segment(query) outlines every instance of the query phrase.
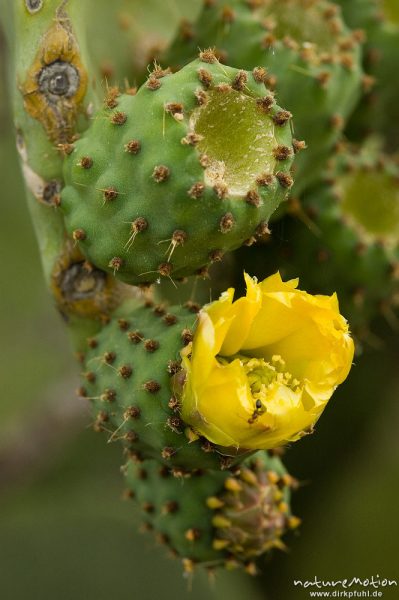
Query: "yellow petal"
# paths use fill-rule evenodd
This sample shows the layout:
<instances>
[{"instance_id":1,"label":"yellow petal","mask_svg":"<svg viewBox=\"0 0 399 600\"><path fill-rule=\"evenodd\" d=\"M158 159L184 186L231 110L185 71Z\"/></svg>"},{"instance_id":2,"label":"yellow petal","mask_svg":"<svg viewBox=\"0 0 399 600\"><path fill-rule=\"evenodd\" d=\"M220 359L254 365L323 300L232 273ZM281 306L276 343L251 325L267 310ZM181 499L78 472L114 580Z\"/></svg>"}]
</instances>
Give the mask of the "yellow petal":
<instances>
[{"instance_id":1,"label":"yellow petal","mask_svg":"<svg viewBox=\"0 0 399 600\"><path fill-rule=\"evenodd\" d=\"M248 415L252 414L252 399L244 369L240 365L239 359L225 366L215 362L213 370L208 374L207 379L202 381L200 386L185 386L182 407L182 416L183 420L193 426L195 430L214 443L223 446L240 448L240 441L236 437L236 433L240 434L241 427L236 428L236 423L245 424Z\"/></svg>"},{"instance_id":2,"label":"yellow petal","mask_svg":"<svg viewBox=\"0 0 399 600\"><path fill-rule=\"evenodd\" d=\"M222 356L230 356L236 354L242 347L248 334L248 332L255 317L261 308L262 301L260 288L254 279L245 274L245 279L247 287L247 295L237 300L231 308L230 313L233 319L224 339L223 343L219 351Z\"/></svg>"}]
</instances>

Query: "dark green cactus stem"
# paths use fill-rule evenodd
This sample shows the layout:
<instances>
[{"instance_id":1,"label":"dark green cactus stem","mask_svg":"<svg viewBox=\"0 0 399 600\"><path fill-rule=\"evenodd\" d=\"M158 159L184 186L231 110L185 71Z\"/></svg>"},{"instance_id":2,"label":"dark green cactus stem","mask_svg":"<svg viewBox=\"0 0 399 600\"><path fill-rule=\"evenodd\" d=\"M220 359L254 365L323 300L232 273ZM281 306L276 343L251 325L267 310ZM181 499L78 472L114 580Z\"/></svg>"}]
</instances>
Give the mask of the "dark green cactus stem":
<instances>
[{"instance_id":1,"label":"dark green cactus stem","mask_svg":"<svg viewBox=\"0 0 399 600\"><path fill-rule=\"evenodd\" d=\"M135 96L112 91L105 101L105 108L95 115L92 127L77 143L66 160L65 173L66 186L63 191L61 205L69 232L87 258L99 268L113 274L123 281L135 284L152 282L161 277L177 278L202 272L210 264L221 259L224 253L252 241L266 229L270 216L285 197L293 182L289 173L294 153L290 127L291 114L276 105L272 95L265 89L262 69L246 72L221 65L212 52L202 52L199 59L173 75L157 66Z\"/></svg>"},{"instance_id":2,"label":"dark green cactus stem","mask_svg":"<svg viewBox=\"0 0 399 600\"><path fill-rule=\"evenodd\" d=\"M295 163L297 176L294 191L297 195L316 180L332 146L337 139L348 116L359 99L362 73L360 63L361 56L358 33L349 31L341 19L336 5L328 1L290 0L267 0L263 2L248 2L244 0L207 2L198 20L183 28L175 42L162 59L173 67L183 64L194 56L197 48L215 47L220 60L234 66L249 69L259 65L267 69L266 81L275 88L278 100L294 114L295 137L307 142L307 150L299 155Z\"/></svg>"},{"instance_id":3,"label":"dark green cactus stem","mask_svg":"<svg viewBox=\"0 0 399 600\"><path fill-rule=\"evenodd\" d=\"M50 0L36 2L27 0L13 3L2 14L9 37L13 59L10 81L13 98L18 151L26 184L29 207L36 232L46 280L55 297L59 309L69 323L69 329L77 347L82 339L99 328L100 324L119 303L126 293L112 278L86 264L78 249L68 242L61 213L57 209L63 184L62 169L63 155L69 151L69 144L77 133L87 127L97 102L96 92L89 73L93 68L87 48L82 11L77 2L62 2Z\"/></svg>"},{"instance_id":4,"label":"dark green cactus stem","mask_svg":"<svg viewBox=\"0 0 399 600\"><path fill-rule=\"evenodd\" d=\"M166 545L174 555L182 559L184 568L190 573L197 564L208 567L223 566L229 569L243 566L251 575L256 573L254 559L276 548L284 549L282 537L288 530L298 526L300 520L290 514L290 488L297 486L295 480L287 473L279 459L260 451L232 472L198 471L182 479L178 478L154 461L137 462L129 459L124 468L128 488L127 495L131 497L140 505L145 528L153 531L158 542Z\"/></svg>"},{"instance_id":5,"label":"dark green cactus stem","mask_svg":"<svg viewBox=\"0 0 399 600\"><path fill-rule=\"evenodd\" d=\"M375 80L375 85L372 89L364 115L364 126L363 131L379 133L384 136L385 151L396 152L399 146L398 142L399 130L399 106L398 102L399 86L396 80L392 75L397 67L399 59L399 26L383 23L369 35L367 47L368 53L368 70Z\"/></svg>"},{"instance_id":6,"label":"dark green cactus stem","mask_svg":"<svg viewBox=\"0 0 399 600\"><path fill-rule=\"evenodd\" d=\"M46 277L50 282L54 257L61 253L63 242L63 230L62 217L54 210L62 185L62 154L56 145L66 143L76 130L78 113L83 116L90 98L85 99L88 85L87 68L81 61L75 34L67 29L67 14L59 8L60 2L37 3L37 9L33 10L30 2L14 3L13 28L15 35L14 63L15 67L14 90L15 124L17 131L17 146L21 156L23 170L29 193L30 205L37 230L37 237L42 253ZM71 49L68 53L65 49L69 42Z\"/></svg>"},{"instance_id":7,"label":"dark green cactus stem","mask_svg":"<svg viewBox=\"0 0 399 600\"><path fill-rule=\"evenodd\" d=\"M105 431L109 436L110 441L121 441L131 454L139 458L154 458L170 467L175 467L177 472L182 469L210 468L218 470L226 468L234 462L232 457L220 454L208 440L198 438L180 418L180 404L173 392L174 387L173 378L180 370L180 350L192 340L196 325L198 306L190 302L184 307L155 305L150 301L144 306L137 306L115 318L95 337L88 339L84 363L83 386L78 392L90 401L95 419L94 428L99 431Z\"/></svg>"}]
</instances>

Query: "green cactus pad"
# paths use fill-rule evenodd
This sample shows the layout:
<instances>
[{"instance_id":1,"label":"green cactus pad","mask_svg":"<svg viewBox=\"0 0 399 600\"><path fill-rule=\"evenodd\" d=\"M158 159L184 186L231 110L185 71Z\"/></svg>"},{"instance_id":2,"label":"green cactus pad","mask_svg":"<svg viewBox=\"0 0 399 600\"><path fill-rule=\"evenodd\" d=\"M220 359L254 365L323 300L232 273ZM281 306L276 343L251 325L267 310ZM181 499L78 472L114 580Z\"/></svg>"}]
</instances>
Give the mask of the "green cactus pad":
<instances>
[{"instance_id":1,"label":"green cactus pad","mask_svg":"<svg viewBox=\"0 0 399 600\"><path fill-rule=\"evenodd\" d=\"M289 504L290 500L290 489L296 482L287 473L279 459L260 452L245 461L239 470L232 472L199 471L183 479L177 479L166 469L161 467L154 461L145 461L139 464L129 459L124 468L129 495L139 504L143 512L145 527L155 532L158 541L168 546L174 555L181 558L186 569L190 570L198 563L207 566L246 567L249 572L254 568L252 560L274 548L284 548L281 538L288 529L298 525L299 520L291 516Z\"/></svg>"},{"instance_id":2,"label":"green cactus pad","mask_svg":"<svg viewBox=\"0 0 399 600\"><path fill-rule=\"evenodd\" d=\"M132 82L141 77L147 66L152 60L154 48L164 48L174 36L181 20L199 12L202 0L145 0L115 0L111 3L107 0L86 0L83 2L69 3L68 9L74 13L73 18L85 27L85 37L89 42L90 52L99 82L107 81L109 83L122 85L127 80Z\"/></svg>"},{"instance_id":3,"label":"green cactus pad","mask_svg":"<svg viewBox=\"0 0 399 600\"><path fill-rule=\"evenodd\" d=\"M399 87L397 80L394 75L399 61L399 26L382 22L368 34L367 54L368 58L367 69L371 76L375 78L375 83L364 104L364 110L359 112L362 119L362 134L366 133L375 132L384 136L384 149L389 152L397 152L399 144L399 105L398 101Z\"/></svg>"},{"instance_id":4,"label":"green cactus pad","mask_svg":"<svg viewBox=\"0 0 399 600\"><path fill-rule=\"evenodd\" d=\"M378 133L384 136L384 149L388 152L396 152L398 148L399 125L399 105L397 100L399 92L399 88L394 74L399 60L399 3L395 0L338 0L337 3L341 5L344 18L352 28L362 28L365 33L366 40L364 48L364 69L367 74L365 94L359 106L350 119L347 130L350 139L361 143L366 136L372 133Z\"/></svg>"},{"instance_id":5,"label":"green cactus pad","mask_svg":"<svg viewBox=\"0 0 399 600\"><path fill-rule=\"evenodd\" d=\"M296 172L295 193L299 194L316 180L332 146L337 139L347 118L360 97L361 77L359 35L348 30L340 17L339 10L335 4L322 0L265 0L258 2L250 2L246 0L217 0L207 3L198 19L189 26L185 23L178 37L162 59L173 67L177 67L192 59L198 48L212 47L222 62L251 69L258 65L266 68L265 80L275 88L278 101L284 104L294 115L295 137L306 141L307 150L299 155L295 162Z\"/></svg>"},{"instance_id":6,"label":"green cactus pad","mask_svg":"<svg viewBox=\"0 0 399 600\"><path fill-rule=\"evenodd\" d=\"M68 230L84 253L96 266L114 274L123 281L135 284L152 282L163 276L175 279L195 273L222 256L227 251L235 249L264 229L272 213L285 197L292 182L289 171L293 158L290 113L279 108L257 74L222 66L209 51L174 75L157 67L135 96L111 92L102 111L95 115L90 131L77 142L65 165L65 186L61 203Z\"/></svg>"},{"instance_id":7,"label":"green cactus pad","mask_svg":"<svg viewBox=\"0 0 399 600\"><path fill-rule=\"evenodd\" d=\"M192 340L196 324L198 307L190 302L184 307L172 307L168 308L148 302L146 306L139 306L122 317L111 320L95 338L89 340L84 362L83 386L78 392L91 402L95 420L94 429L108 433L110 442L120 440L131 454L139 458L154 458L175 469L212 468L218 470L228 467L234 462L231 457L220 454L208 440L197 438L180 418L180 404L173 392L173 376L180 371L180 350Z\"/></svg>"}]
</instances>

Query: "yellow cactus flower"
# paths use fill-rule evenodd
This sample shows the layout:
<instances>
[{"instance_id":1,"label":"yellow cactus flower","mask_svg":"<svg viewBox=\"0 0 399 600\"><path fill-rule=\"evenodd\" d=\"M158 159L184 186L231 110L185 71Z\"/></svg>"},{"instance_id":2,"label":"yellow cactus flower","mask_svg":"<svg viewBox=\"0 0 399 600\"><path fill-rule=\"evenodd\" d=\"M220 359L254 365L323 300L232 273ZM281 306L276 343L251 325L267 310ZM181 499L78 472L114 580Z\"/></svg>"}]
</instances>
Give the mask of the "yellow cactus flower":
<instances>
[{"instance_id":1,"label":"yellow cactus flower","mask_svg":"<svg viewBox=\"0 0 399 600\"><path fill-rule=\"evenodd\" d=\"M260 283L246 274L247 295L233 302L234 288L229 288L218 300L207 305L200 311L198 325L192 343L182 351L185 380L181 394L182 418L198 433L217 445L237 451L272 448L298 439L313 428L338 384L344 381L350 370L354 352L354 344L348 330L348 323L340 313L336 293L331 296L313 295L297 289L298 279L283 282L277 272Z\"/></svg>"}]
</instances>

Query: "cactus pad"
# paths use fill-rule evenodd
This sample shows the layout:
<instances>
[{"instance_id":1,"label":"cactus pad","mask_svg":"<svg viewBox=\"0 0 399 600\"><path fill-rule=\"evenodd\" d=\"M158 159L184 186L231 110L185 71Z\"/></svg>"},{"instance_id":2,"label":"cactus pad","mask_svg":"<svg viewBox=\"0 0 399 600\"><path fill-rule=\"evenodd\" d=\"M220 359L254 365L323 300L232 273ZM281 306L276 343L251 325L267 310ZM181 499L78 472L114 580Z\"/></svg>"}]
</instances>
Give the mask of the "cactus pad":
<instances>
[{"instance_id":1,"label":"cactus pad","mask_svg":"<svg viewBox=\"0 0 399 600\"><path fill-rule=\"evenodd\" d=\"M91 401L95 419L94 428L109 434L111 441L121 440L130 453L138 458L154 458L167 465L179 469L211 468L219 470L232 464L232 458L218 453L210 442L193 435L180 417L180 405L173 393L173 377L180 369L180 350L192 340L197 318L197 306L189 303L186 307L171 307L167 310L162 306L149 303L145 306L139 306L121 318L112 319L96 337L88 339L88 350L85 357L83 378L84 384L79 393Z\"/></svg>"},{"instance_id":2,"label":"cactus pad","mask_svg":"<svg viewBox=\"0 0 399 600\"><path fill-rule=\"evenodd\" d=\"M114 274L123 281L134 284L153 282L161 276L178 278L195 273L264 230L271 215L285 197L292 182L289 172L294 154L290 129L291 114L277 107L272 96L265 88L261 71L246 72L222 66L211 52L202 52L200 58L173 75L157 67L135 96L111 91L104 109L95 115L92 127L76 144L74 150L66 159L65 174L66 186L62 194L61 207L65 215L67 228L85 255L97 267Z\"/></svg>"}]
</instances>

